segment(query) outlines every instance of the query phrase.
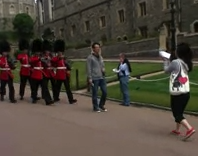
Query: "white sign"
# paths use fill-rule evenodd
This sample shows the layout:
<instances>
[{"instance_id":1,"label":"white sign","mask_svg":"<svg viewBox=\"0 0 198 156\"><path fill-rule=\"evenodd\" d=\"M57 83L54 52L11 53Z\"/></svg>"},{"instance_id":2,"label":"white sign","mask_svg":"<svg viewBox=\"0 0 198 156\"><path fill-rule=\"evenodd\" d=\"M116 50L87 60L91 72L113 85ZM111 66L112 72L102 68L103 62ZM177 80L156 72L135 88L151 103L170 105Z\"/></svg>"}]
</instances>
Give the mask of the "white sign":
<instances>
[{"instance_id":1,"label":"white sign","mask_svg":"<svg viewBox=\"0 0 198 156\"><path fill-rule=\"evenodd\" d=\"M168 59L170 59L171 54L164 51L160 51L159 54L161 57Z\"/></svg>"}]
</instances>

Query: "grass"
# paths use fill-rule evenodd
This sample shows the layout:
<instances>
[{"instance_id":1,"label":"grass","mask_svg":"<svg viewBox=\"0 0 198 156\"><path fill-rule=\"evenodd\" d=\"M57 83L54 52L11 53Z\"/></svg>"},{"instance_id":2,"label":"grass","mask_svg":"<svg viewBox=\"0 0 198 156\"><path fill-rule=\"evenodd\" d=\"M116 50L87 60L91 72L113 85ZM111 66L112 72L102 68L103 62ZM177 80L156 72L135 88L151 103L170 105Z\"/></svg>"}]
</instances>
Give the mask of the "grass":
<instances>
[{"instance_id":1,"label":"grass","mask_svg":"<svg viewBox=\"0 0 198 156\"><path fill-rule=\"evenodd\" d=\"M169 89L169 79L165 79L165 80L154 82L147 82L135 80L130 82L129 84L131 101L146 103L154 104L162 106L169 107L170 106ZM189 111L193 111L198 112L198 107L197 103L198 99L198 86L194 85L191 85L191 98L187 107L188 112ZM119 85L114 85L109 87L108 88L108 96L111 98L119 99L121 100L122 99L119 87ZM195 67L193 71L194 72L191 72L189 76L191 82L198 83L197 76L198 78L198 67ZM157 79L162 78L170 76L166 74L160 74L160 75L147 78L147 80Z\"/></svg>"},{"instance_id":2,"label":"grass","mask_svg":"<svg viewBox=\"0 0 198 156\"><path fill-rule=\"evenodd\" d=\"M86 62L82 61L76 61L78 62L73 62L72 66L71 77L71 85L72 89L76 89L76 71L78 68L79 74L79 88L85 88L86 86ZM132 75L137 75L154 71L160 70L162 69L162 65L157 63L131 63L132 69L133 70ZM117 80L117 78L116 74L113 73L112 69L117 67L118 63L116 62L105 62L106 70L106 75L107 77L112 76L114 76L106 80L108 81L108 82ZM15 76L14 82L19 82L19 71L20 65L18 65L17 69L13 71L13 73Z\"/></svg>"}]
</instances>

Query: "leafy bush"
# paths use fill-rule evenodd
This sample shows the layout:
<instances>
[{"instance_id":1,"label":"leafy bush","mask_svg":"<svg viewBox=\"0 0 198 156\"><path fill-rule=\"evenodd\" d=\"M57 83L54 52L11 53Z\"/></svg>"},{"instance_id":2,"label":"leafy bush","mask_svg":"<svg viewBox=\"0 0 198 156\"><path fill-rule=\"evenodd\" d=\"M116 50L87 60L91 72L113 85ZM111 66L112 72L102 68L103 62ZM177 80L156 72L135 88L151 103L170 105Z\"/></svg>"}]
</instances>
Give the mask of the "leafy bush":
<instances>
[{"instance_id":1,"label":"leafy bush","mask_svg":"<svg viewBox=\"0 0 198 156\"><path fill-rule=\"evenodd\" d=\"M34 22L32 18L28 14L24 13L19 13L21 14L17 14L14 19L13 21L13 25L15 32L16 32L19 39L22 38L29 39L33 37L34 33Z\"/></svg>"}]
</instances>

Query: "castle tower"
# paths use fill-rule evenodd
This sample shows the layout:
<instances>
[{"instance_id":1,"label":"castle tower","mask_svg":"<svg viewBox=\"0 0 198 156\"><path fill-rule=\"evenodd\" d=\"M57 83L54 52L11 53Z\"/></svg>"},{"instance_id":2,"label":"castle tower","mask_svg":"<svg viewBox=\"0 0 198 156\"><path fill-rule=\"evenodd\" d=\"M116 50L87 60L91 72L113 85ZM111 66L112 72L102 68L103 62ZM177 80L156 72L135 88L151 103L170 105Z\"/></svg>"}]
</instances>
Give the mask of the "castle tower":
<instances>
[{"instance_id":1,"label":"castle tower","mask_svg":"<svg viewBox=\"0 0 198 156\"><path fill-rule=\"evenodd\" d=\"M12 21L15 16L20 13L25 13L29 14L34 20L36 17L35 0L0 0L0 21L2 24L0 26L0 31L8 31L12 30Z\"/></svg>"}]
</instances>

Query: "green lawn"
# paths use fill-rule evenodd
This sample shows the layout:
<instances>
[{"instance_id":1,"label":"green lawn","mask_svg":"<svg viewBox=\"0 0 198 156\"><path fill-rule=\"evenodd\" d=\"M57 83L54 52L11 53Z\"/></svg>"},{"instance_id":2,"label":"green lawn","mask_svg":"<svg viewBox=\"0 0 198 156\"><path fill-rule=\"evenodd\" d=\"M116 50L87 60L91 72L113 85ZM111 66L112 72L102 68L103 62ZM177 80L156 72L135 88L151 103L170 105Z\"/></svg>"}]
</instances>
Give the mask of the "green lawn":
<instances>
[{"instance_id":1,"label":"green lawn","mask_svg":"<svg viewBox=\"0 0 198 156\"><path fill-rule=\"evenodd\" d=\"M71 83L72 89L76 89L76 71L78 68L79 74L79 86L80 88L84 88L86 85L86 62L82 61L77 61L79 62L73 62L72 66L71 79ZM137 75L154 71L160 70L162 69L162 65L158 63L131 63L132 69L133 71L132 76ZM106 72L106 76L114 76L112 79L112 77L106 80L109 81L117 80L117 77L115 73L113 73L112 69L117 67L118 63L116 62L105 62ZM17 70L15 70L14 73L15 77L14 81L17 82L19 82L19 66L20 66L19 64Z\"/></svg>"},{"instance_id":2,"label":"green lawn","mask_svg":"<svg viewBox=\"0 0 198 156\"><path fill-rule=\"evenodd\" d=\"M165 79L167 80L164 80L156 82L147 82L135 80L130 82L129 85L130 91L131 101L147 103L154 104L158 105L163 106L169 107L170 102L169 97L169 79ZM194 85L191 85L191 98L187 107L187 110L191 111L195 111L198 112L198 103L197 105L198 97L198 86ZM121 99L122 99L119 87L119 85L116 85L108 87L108 96L112 98ZM198 83L198 67L195 67L193 72L191 73L190 74L190 81L196 83ZM157 79L162 78L170 76L166 74L160 74L160 75L147 78L147 80Z\"/></svg>"}]
</instances>

